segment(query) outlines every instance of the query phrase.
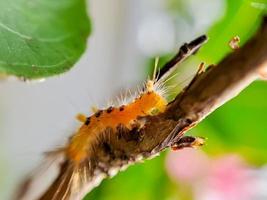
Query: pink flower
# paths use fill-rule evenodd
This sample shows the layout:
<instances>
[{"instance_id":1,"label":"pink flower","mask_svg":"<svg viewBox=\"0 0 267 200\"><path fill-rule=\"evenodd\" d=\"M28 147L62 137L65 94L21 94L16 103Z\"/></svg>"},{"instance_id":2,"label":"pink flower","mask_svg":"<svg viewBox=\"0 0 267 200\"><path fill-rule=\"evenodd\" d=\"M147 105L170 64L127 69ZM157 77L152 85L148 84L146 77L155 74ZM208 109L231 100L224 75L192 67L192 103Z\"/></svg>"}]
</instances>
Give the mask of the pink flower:
<instances>
[{"instance_id":1,"label":"pink flower","mask_svg":"<svg viewBox=\"0 0 267 200\"><path fill-rule=\"evenodd\" d=\"M174 152L170 152L168 156L167 155L166 165L167 171L169 175L173 180L184 183L190 184L194 184L194 182L198 180L203 178L208 173L208 169L210 162L208 156L201 151L200 150L192 149L182 149L184 150Z\"/></svg>"},{"instance_id":2,"label":"pink flower","mask_svg":"<svg viewBox=\"0 0 267 200\"><path fill-rule=\"evenodd\" d=\"M210 167L209 173L207 177L203 179L202 183L199 187L195 187L196 199L207 200L211 199L218 200L247 200L251 199L251 189L253 186L251 183L251 178L248 173L248 168L240 157L236 155L228 155L213 161Z\"/></svg>"},{"instance_id":3,"label":"pink flower","mask_svg":"<svg viewBox=\"0 0 267 200\"><path fill-rule=\"evenodd\" d=\"M193 193L194 199L199 200L252 200L252 196L253 180L249 173L250 168L245 163L238 155L226 155L220 158L213 160L201 151L192 149L186 149L176 152L171 152L168 156L166 162L167 171L170 177L181 185L185 184L190 186Z\"/></svg>"}]
</instances>

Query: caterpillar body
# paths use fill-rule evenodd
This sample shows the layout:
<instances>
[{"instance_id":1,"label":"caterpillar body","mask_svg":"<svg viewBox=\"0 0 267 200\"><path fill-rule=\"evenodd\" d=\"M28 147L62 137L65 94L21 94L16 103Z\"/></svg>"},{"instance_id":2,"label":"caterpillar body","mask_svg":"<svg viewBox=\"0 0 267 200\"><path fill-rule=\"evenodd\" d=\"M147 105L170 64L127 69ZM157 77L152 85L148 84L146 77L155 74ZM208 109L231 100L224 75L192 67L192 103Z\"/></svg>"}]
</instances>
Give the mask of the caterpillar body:
<instances>
[{"instance_id":1,"label":"caterpillar body","mask_svg":"<svg viewBox=\"0 0 267 200\"><path fill-rule=\"evenodd\" d=\"M47 188L37 192L34 188L35 184L36 175L32 175L23 182L14 200L80 200L86 194L91 186L91 182L90 178L92 174L92 165L96 165L98 159L94 157L95 150L95 146L99 144L102 138L109 137L109 135L118 136L130 134L135 130L141 130L146 124L145 117L157 115L164 112L168 104L165 94L167 89L164 84L179 62L193 53L206 41L206 36L202 36L187 44L183 45L176 56L163 66L162 70L157 70L155 67L152 79L147 80L140 94L133 100L127 104L116 107L109 107L103 110L99 110L91 116L87 117L79 114L78 119L83 123L74 135L70 138L68 143L64 147L54 151L49 152L47 156L53 163L56 162L60 164L55 179L51 180ZM103 148L108 152L110 147L107 145L103 144ZM191 142L193 141L185 140Z\"/></svg>"},{"instance_id":2,"label":"caterpillar body","mask_svg":"<svg viewBox=\"0 0 267 200\"><path fill-rule=\"evenodd\" d=\"M111 128L114 132L120 126L124 126L130 130L137 125L137 117L139 117L156 114L165 110L167 103L166 99L154 89L153 85L153 81L149 80L147 83L147 87L145 91L138 97L132 102L127 105L123 105L119 107L110 107L105 110L100 110L90 117L86 118L84 123L76 134L72 137L70 142L66 149L67 157L77 164L84 160L86 157L90 156L91 148L90 144L93 144L97 137L99 133L105 132L106 128Z\"/></svg>"}]
</instances>

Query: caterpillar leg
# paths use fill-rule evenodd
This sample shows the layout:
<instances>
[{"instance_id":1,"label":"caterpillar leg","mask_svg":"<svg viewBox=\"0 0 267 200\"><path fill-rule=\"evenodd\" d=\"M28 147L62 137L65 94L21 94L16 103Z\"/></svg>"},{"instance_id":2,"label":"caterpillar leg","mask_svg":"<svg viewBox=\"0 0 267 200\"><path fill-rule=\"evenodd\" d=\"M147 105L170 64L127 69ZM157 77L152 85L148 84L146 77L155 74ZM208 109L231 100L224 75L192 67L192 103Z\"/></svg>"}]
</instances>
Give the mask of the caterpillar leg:
<instances>
[{"instance_id":1,"label":"caterpillar leg","mask_svg":"<svg viewBox=\"0 0 267 200\"><path fill-rule=\"evenodd\" d=\"M181 149L190 147L191 148L197 148L204 145L205 141L205 139L201 137L185 136L181 138L177 141L172 144L171 147L174 150L179 150Z\"/></svg>"},{"instance_id":2,"label":"caterpillar leg","mask_svg":"<svg viewBox=\"0 0 267 200\"><path fill-rule=\"evenodd\" d=\"M84 114L79 113L76 115L76 119L81 122L84 123L85 122L87 118Z\"/></svg>"}]
</instances>

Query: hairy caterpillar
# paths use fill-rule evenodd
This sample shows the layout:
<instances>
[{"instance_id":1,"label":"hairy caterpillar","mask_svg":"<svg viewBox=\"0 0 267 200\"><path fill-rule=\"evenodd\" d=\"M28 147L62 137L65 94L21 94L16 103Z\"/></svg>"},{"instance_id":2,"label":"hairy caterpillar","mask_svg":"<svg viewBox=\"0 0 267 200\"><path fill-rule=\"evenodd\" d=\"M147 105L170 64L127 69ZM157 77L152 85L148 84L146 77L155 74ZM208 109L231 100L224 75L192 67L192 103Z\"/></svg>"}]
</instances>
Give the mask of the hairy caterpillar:
<instances>
[{"instance_id":1,"label":"hairy caterpillar","mask_svg":"<svg viewBox=\"0 0 267 200\"><path fill-rule=\"evenodd\" d=\"M87 117L79 114L78 119L83 123L74 135L70 138L68 143L63 147L54 151L47 153L47 159L54 163L59 163L60 165L56 167L57 173L54 180L50 180L49 186L40 192L36 182L39 177L35 175L31 176L25 180L15 198L17 200L76 200L81 199L87 193L90 186L90 177L93 172L91 166L99 164L96 157L93 156L96 150L95 146L102 142L103 138L109 137L111 135L118 137L123 137L127 139L128 134L131 138L135 136L136 130L141 130L146 124L146 117L157 115L164 112L168 103L165 96L166 88L164 84L179 63L191 54L195 53L198 49L206 40L206 36L201 36L188 44L184 44L176 55L159 70L155 67L152 79L147 80L140 94L132 101L127 104L116 107L109 107L105 109L96 111L92 116ZM172 149L180 149L186 147L191 147L203 145L203 140L189 136L185 136L174 145ZM102 145L106 152L110 153L110 146L104 142ZM136 137L137 142L140 137Z\"/></svg>"}]
</instances>

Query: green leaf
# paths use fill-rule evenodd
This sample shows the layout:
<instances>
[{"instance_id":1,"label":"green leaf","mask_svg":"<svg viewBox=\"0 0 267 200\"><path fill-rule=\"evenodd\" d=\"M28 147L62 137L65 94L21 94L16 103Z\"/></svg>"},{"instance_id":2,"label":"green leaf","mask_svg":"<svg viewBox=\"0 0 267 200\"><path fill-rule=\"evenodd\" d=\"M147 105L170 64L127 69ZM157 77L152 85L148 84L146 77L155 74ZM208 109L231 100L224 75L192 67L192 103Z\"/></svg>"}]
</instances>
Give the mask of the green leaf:
<instances>
[{"instance_id":1,"label":"green leaf","mask_svg":"<svg viewBox=\"0 0 267 200\"><path fill-rule=\"evenodd\" d=\"M22 77L29 79L40 78L46 77L62 73L70 69L79 58L84 51L86 46L86 41L90 31L90 23L86 13L86 5L85 0L36 0L32 1L24 0L0 0L0 73Z\"/></svg>"}]
</instances>

